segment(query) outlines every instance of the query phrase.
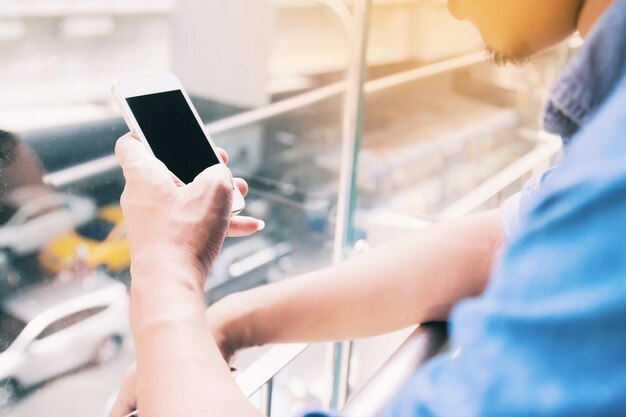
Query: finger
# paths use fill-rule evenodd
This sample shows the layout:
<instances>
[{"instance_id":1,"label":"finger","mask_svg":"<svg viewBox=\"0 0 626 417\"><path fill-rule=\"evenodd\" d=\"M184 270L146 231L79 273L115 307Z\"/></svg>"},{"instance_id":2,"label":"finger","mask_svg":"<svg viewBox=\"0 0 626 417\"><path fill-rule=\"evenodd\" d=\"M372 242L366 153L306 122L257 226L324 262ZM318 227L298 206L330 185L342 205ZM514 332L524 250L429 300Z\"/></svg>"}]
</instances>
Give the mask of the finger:
<instances>
[{"instance_id":1,"label":"finger","mask_svg":"<svg viewBox=\"0 0 626 417\"><path fill-rule=\"evenodd\" d=\"M124 417L131 413L136 409L135 406L131 406L128 402L124 401L122 398L118 397L108 417Z\"/></svg>"},{"instance_id":2,"label":"finger","mask_svg":"<svg viewBox=\"0 0 626 417\"><path fill-rule=\"evenodd\" d=\"M207 168L199 174L195 178L192 183L188 184L191 186L197 186L204 187L208 184L213 184L224 183L229 185L232 190L233 184L233 178L230 169L223 164L217 164Z\"/></svg>"},{"instance_id":3,"label":"finger","mask_svg":"<svg viewBox=\"0 0 626 417\"><path fill-rule=\"evenodd\" d=\"M240 193L245 197L248 193L249 192L249 188L247 183L244 179L240 178L234 178L234 182L235 186L239 189Z\"/></svg>"},{"instance_id":4,"label":"finger","mask_svg":"<svg viewBox=\"0 0 626 417\"><path fill-rule=\"evenodd\" d=\"M129 132L117 140L115 148L115 153L118 160L123 169L135 162L138 162L144 160L149 156L149 152L145 146Z\"/></svg>"},{"instance_id":5,"label":"finger","mask_svg":"<svg viewBox=\"0 0 626 417\"><path fill-rule=\"evenodd\" d=\"M265 227L265 222L261 220L250 217L244 216L236 216L232 218L229 229L228 234L229 237L239 237L248 236L253 234L264 229Z\"/></svg>"},{"instance_id":6,"label":"finger","mask_svg":"<svg viewBox=\"0 0 626 417\"><path fill-rule=\"evenodd\" d=\"M229 155L228 154L223 148L217 147L215 148L219 156L221 157L222 161L226 164L228 164L229 159Z\"/></svg>"},{"instance_id":7,"label":"finger","mask_svg":"<svg viewBox=\"0 0 626 417\"><path fill-rule=\"evenodd\" d=\"M136 370L135 366L133 366L127 370L120 389L118 396L112 409L108 417L124 417L136 409Z\"/></svg>"},{"instance_id":8,"label":"finger","mask_svg":"<svg viewBox=\"0 0 626 417\"><path fill-rule=\"evenodd\" d=\"M130 134L126 134L116 141L115 152L116 156L122 168L125 178L128 180L133 177L132 171L139 168L140 172L140 176L150 176L151 179L160 181L167 180L171 180L178 185L183 184L175 175L171 173L163 163L154 157L143 143Z\"/></svg>"}]
</instances>

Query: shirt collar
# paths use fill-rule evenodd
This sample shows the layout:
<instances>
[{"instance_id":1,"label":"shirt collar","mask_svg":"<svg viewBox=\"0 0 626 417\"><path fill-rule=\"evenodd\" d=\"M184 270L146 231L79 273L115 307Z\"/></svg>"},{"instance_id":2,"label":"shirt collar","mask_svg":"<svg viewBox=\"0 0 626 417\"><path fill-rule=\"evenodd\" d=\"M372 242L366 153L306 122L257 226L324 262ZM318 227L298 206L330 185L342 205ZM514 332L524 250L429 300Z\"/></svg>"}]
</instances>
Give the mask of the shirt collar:
<instances>
[{"instance_id":1,"label":"shirt collar","mask_svg":"<svg viewBox=\"0 0 626 417\"><path fill-rule=\"evenodd\" d=\"M584 126L608 97L613 89L626 72L626 0L615 0L593 28L580 52L572 58L551 90L549 99L543 113L543 125L546 130L562 137L565 142L574 135L580 128Z\"/></svg>"}]
</instances>

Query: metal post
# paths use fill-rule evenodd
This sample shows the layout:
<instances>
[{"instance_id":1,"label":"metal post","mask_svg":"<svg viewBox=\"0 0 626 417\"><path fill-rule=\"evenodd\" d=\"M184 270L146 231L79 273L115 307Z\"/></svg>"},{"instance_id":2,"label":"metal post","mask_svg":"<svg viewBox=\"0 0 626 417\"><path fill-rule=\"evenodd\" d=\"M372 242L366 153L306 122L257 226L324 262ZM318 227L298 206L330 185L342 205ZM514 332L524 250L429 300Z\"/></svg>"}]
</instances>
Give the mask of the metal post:
<instances>
[{"instance_id":1,"label":"metal post","mask_svg":"<svg viewBox=\"0 0 626 417\"><path fill-rule=\"evenodd\" d=\"M354 3L353 13L351 45L346 94L344 103L343 118L342 152L337 203L337 217L334 242L333 263L342 262L353 242L352 229L352 223L356 202L356 179L358 158L364 109L364 85L367 78L367 54L369 22L371 11L371 0L358 0ZM344 405L348 394L348 386L351 350L351 342L339 342L332 346L331 392L329 396L329 408L337 410Z\"/></svg>"},{"instance_id":2,"label":"metal post","mask_svg":"<svg viewBox=\"0 0 626 417\"><path fill-rule=\"evenodd\" d=\"M272 402L273 384L273 377L264 384L260 391L261 398L260 403L261 410L267 417L271 417Z\"/></svg>"}]
</instances>

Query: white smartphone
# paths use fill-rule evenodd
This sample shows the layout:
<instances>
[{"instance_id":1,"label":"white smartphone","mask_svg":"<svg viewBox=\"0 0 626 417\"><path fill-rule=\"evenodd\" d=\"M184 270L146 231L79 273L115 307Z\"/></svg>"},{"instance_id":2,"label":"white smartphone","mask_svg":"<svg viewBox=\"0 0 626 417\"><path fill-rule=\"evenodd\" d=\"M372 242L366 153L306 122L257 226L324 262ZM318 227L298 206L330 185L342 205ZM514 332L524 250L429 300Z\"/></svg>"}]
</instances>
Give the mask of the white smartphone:
<instances>
[{"instance_id":1,"label":"white smartphone","mask_svg":"<svg viewBox=\"0 0 626 417\"><path fill-rule=\"evenodd\" d=\"M155 156L165 164L167 168L185 184L192 182L195 177L207 168L219 163L224 163L216 151L211 139L205 132L202 121L178 78L171 73L115 81L113 87L113 95L131 132L149 148ZM244 209L245 201L237 187L233 187L233 216Z\"/></svg>"}]
</instances>

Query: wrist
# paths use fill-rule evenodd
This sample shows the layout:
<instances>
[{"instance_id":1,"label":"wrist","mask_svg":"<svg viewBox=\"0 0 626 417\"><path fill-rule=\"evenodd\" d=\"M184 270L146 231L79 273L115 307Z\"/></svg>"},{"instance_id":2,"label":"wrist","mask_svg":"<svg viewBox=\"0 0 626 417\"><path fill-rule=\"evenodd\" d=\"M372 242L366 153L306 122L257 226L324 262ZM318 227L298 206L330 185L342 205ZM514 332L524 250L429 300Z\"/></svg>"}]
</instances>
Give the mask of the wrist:
<instances>
[{"instance_id":1,"label":"wrist","mask_svg":"<svg viewBox=\"0 0 626 417\"><path fill-rule=\"evenodd\" d=\"M143 291L149 291L163 287L170 288L174 286L180 286L194 292L199 295L203 295L205 281L208 274L204 270L193 258L181 252L167 248L163 249L154 248L151 250L142 252L138 254L133 254L130 271L132 280L131 287L132 292Z\"/></svg>"},{"instance_id":2,"label":"wrist","mask_svg":"<svg viewBox=\"0 0 626 417\"><path fill-rule=\"evenodd\" d=\"M166 282L154 283L145 281L133 282L131 288L130 322L134 332L142 328L148 328L165 323L180 323L196 319L199 313L201 315L204 309L204 297L192 286L182 285L178 282Z\"/></svg>"}]
</instances>

